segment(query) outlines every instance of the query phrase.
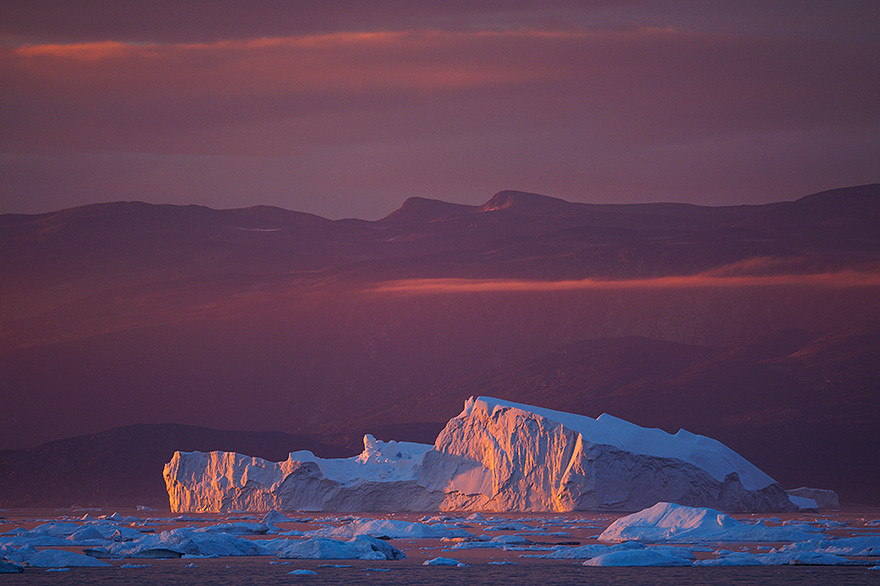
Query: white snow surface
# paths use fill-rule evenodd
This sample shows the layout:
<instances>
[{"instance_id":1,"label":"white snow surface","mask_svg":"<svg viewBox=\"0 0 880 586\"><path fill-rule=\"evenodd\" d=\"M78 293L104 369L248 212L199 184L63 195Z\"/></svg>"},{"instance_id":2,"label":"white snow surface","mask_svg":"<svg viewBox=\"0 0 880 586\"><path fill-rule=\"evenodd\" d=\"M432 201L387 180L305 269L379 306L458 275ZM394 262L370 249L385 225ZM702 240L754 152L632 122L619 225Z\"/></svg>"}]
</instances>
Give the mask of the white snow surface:
<instances>
[{"instance_id":1,"label":"white snow surface","mask_svg":"<svg viewBox=\"0 0 880 586\"><path fill-rule=\"evenodd\" d=\"M311 461L317 463L325 478L338 482L345 487L366 481L385 482L415 480L425 453L432 449L432 445L409 442L385 441L378 440L368 433L364 438L364 451L356 457L345 459L326 459L318 458L308 451L302 451L291 453L288 458L304 462Z\"/></svg>"},{"instance_id":2,"label":"white snow surface","mask_svg":"<svg viewBox=\"0 0 880 586\"><path fill-rule=\"evenodd\" d=\"M807 526L791 526L769 527L762 520L753 525L740 522L726 514L710 508L696 508L661 502L649 508L615 520L599 537L600 541L680 542L686 543L709 542L783 542L808 540L815 538L816 530Z\"/></svg>"}]
</instances>

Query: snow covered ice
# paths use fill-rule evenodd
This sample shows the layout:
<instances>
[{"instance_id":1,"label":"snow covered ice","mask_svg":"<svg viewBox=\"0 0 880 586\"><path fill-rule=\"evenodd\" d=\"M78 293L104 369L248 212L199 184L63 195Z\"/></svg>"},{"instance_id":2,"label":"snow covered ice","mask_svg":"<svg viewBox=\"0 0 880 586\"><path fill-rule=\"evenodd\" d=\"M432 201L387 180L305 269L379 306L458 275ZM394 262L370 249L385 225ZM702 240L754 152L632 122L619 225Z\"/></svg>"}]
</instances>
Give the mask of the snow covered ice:
<instances>
[{"instance_id":1,"label":"snow covered ice","mask_svg":"<svg viewBox=\"0 0 880 586\"><path fill-rule=\"evenodd\" d=\"M291 453L286 461L277 463L230 452L177 452L163 470L172 510L183 512L246 510L353 511L558 511L595 510L636 511L662 501L721 509L728 512L799 510L782 488L769 476L716 440L681 430L673 435L658 429L646 429L606 414L596 419L484 397L468 400L462 413L448 422L433 446L404 442L384 442L366 435L363 453L346 459L321 459L306 451Z\"/></svg>"},{"instance_id":2,"label":"snow covered ice","mask_svg":"<svg viewBox=\"0 0 880 586\"><path fill-rule=\"evenodd\" d=\"M816 530L807 526L797 527L786 526L770 527L759 521L754 525L739 522L728 515L712 509L687 507L669 503L658 503L652 507L616 520L599 537L599 541L685 542L690 543L707 541L714 542L771 542L807 540L815 537Z\"/></svg>"},{"instance_id":3,"label":"snow covered ice","mask_svg":"<svg viewBox=\"0 0 880 586\"><path fill-rule=\"evenodd\" d=\"M210 558L228 558L231 565L260 555L276 560L348 560L360 572L365 564L477 566L482 565L513 565L529 557L532 564L543 561L588 566L681 566L876 565L880 557L880 535L862 518L835 517L833 524L819 515L794 515L785 521L765 515L737 520L717 510L662 503L623 517L605 513L575 513L524 517L475 515L468 518L437 515L415 522L416 515L331 516L308 519L273 516L281 526L264 533L241 530L251 523L235 523L217 514L203 515L195 526L183 527L173 516L150 523L167 526L125 541L118 538L122 524L95 519L30 522L0 534L0 558L4 573L76 567L111 568L139 568L139 576L172 563L191 564L193 572ZM546 536L562 525L575 534L575 540L555 543ZM85 556L75 551L65 536L83 535L90 537ZM304 529L296 539L284 535L291 524ZM64 542L54 546L34 546L48 539ZM144 557L156 559L152 565L133 561ZM589 537L596 528L603 530L599 540Z\"/></svg>"}]
</instances>

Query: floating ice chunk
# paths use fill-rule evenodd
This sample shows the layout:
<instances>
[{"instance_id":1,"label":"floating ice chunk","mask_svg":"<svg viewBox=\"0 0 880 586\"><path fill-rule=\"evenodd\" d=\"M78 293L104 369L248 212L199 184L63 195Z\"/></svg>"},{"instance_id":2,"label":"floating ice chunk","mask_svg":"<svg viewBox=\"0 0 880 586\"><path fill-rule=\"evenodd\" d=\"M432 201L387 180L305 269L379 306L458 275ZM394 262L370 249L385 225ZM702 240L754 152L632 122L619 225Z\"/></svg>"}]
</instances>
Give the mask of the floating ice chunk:
<instances>
[{"instance_id":1,"label":"floating ice chunk","mask_svg":"<svg viewBox=\"0 0 880 586\"><path fill-rule=\"evenodd\" d=\"M726 541L748 542L763 541L802 541L815 537L816 529L807 526L789 527L768 527L761 521L753 525L740 522L725 514L713 509L687 507L670 503L658 503L652 507L616 520L598 538L603 541L613 541L634 540L648 542L681 542Z\"/></svg>"},{"instance_id":2,"label":"floating ice chunk","mask_svg":"<svg viewBox=\"0 0 880 586\"><path fill-rule=\"evenodd\" d=\"M717 558L712 558L699 561L697 565L716 566L747 566L770 565L846 565L854 563L843 557L819 551L816 547L816 543L807 542L794 544L768 553L756 554L745 552L721 552Z\"/></svg>"},{"instance_id":3,"label":"floating ice chunk","mask_svg":"<svg viewBox=\"0 0 880 586\"><path fill-rule=\"evenodd\" d=\"M500 523L486 528L487 531L537 531L541 529L521 522L507 522L505 523Z\"/></svg>"},{"instance_id":4,"label":"floating ice chunk","mask_svg":"<svg viewBox=\"0 0 880 586\"><path fill-rule=\"evenodd\" d=\"M266 534L269 530L268 524L262 523L256 523L238 522L236 523L224 523L207 526L198 530L211 533L220 533L236 535L261 535Z\"/></svg>"},{"instance_id":5,"label":"floating ice chunk","mask_svg":"<svg viewBox=\"0 0 880 586\"><path fill-rule=\"evenodd\" d=\"M459 561L451 558L439 557L427 560L422 563L423 566L448 566L465 567L466 565Z\"/></svg>"},{"instance_id":6,"label":"floating ice chunk","mask_svg":"<svg viewBox=\"0 0 880 586\"><path fill-rule=\"evenodd\" d=\"M47 536L58 537L67 537L80 530L81 526L75 523L57 522L53 521L39 525L21 535L32 537Z\"/></svg>"},{"instance_id":7,"label":"floating ice chunk","mask_svg":"<svg viewBox=\"0 0 880 586\"><path fill-rule=\"evenodd\" d=\"M104 534L93 526L85 525L77 531L68 536L67 539L74 542L79 542L93 540L103 540L106 538Z\"/></svg>"},{"instance_id":8,"label":"floating ice chunk","mask_svg":"<svg viewBox=\"0 0 880 586\"><path fill-rule=\"evenodd\" d=\"M447 525L438 524L432 525L396 520L388 520L377 519L373 520L360 520L334 528L324 528L305 533L310 537L317 538L346 539L359 535L369 535L375 537L382 537L420 539L432 539L462 537L473 537L466 530Z\"/></svg>"},{"instance_id":9,"label":"floating ice chunk","mask_svg":"<svg viewBox=\"0 0 880 586\"><path fill-rule=\"evenodd\" d=\"M494 537L490 540L491 542L507 544L521 544L523 545L532 544L533 542L526 538L522 536L518 535L501 535Z\"/></svg>"},{"instance_id":10,"label":"floating ice chunk","mask_svg":"<svg viewBox=\"0 0 880 586\"><path fill-rule=\"evenodd\" d=\"M34 554L26 556L22 561L24 565L35 567L48 568L75 567L112 567L109 563L84 555L63 550L45 549Z\"/></svg>"},{"instance_id":11,"label":"floating ice chunk","mask_svg":"<svg viewBox=\"0 0 880 586\"><path fill-rule=\"evenodd\" d=\"M287 573L289 574L287 575L317 575L317 572L305 569L297 569Z\"/></svg>"},{"instance_id":12,"label":"floating ice chunk","mask_svg":"<svg viewBox=\"0 0 880 586\"><path fill-rule=\"evenodd\" d=\"M24 571L24 569L21 565L11 562L4 561L0 561L0 573L20 573Z\"/></svg>"},{"instance_id":13,"label":"floating ice chunk","mask_svg":"<svg viewBox=\"0 0 880 586\"><path fill-rule=\"evenodd\" d=\"M538 555L528 556L529 557L548 559L588 559L608 553L638 549L645 549L644 545L634 541L627 541L610 546L602 544L594 544L575 547L560 547L551 553Z\"/></svg>"},{"instance_id":14,"label":"floating ice chunk","mask_svg":"<svg viewBox=\"0 0 880 586\"><path fill-rule=\"evenodd\" d=\"M295 559L379 559L396 560L406 558L405 554L385 541L365 535L359 535L348 541L342 541L324 538L309 539L292 543L278 552L278 558Z\"/></svg>"},{"instance_id":15,"label":"floating ice chunk","mask_svg":"<svg viewBox=\"0 0 880 586\"><path fill-rule=\"evenodd\" d=\"M210 557L233 556L249 556L266 555L265 551L256 542L221 533L217 534L195 530L180 528L153 535L144 535L135 541L124 543L113 543L106 548L109 553L121 557L133 557L148 550L162 549L190 556Z\"/></svg>"},{"instance_id":16,"label":"floating ice chunk","mask_svg":"<svg viewBox=\"0 0 880 586\"><path fill-rule=\"evenodd\" d=\"M761 555L744 552L723 552L718 557L701 560L698 560L694 565L715 566L755 566L766 565L760 558Z\"/></svg>"},{"instance_id":17,"label":"floating ice chunk","mask_svg":"<svg viewBox=\"0 0 880 586\"><path fill-rule=\"evenodd\" d=\"M272 525L276 523L295 522L296 520L290 518L282 512L273 509L264 515L260 521L262 523L268 525Z\"/></svg>"},{"instance_id":18,"label":"floating ice chunk","mask_svg":"<svg viewBox=\"0 0 880 586\"><path fill-rule=\"evenodd\" d=\"M842 556L863 557L867 556L871 557L880 555L880 536L872 535L859 536L824 540L816 540L789 544L781 548L779 552L806 551L813 551Z\"/></svg>"},{"instance_id":19,"label":"floating ice chunk","mask_svg":"<svg viewBox=\"0 0 880 586\"><path fill-rule=\"evenodd\" d=\"M610 552L594 557L585 561L582 565L589 566L621 566L625 567L646 566L691 566L694 562L668 549L660 550L657 547Z\"/></svg>"},{"instance_id":20,"label":"floating ice chunk","mask_svg":"<svg viewBox=\"0 0 880 586\"><path fill-rule=\"evenodd\" d=\"M457 543L450 548L453 550L486 549L503 549L508 545L502 542L468 541Z\"/></svg>"}]
</instances>

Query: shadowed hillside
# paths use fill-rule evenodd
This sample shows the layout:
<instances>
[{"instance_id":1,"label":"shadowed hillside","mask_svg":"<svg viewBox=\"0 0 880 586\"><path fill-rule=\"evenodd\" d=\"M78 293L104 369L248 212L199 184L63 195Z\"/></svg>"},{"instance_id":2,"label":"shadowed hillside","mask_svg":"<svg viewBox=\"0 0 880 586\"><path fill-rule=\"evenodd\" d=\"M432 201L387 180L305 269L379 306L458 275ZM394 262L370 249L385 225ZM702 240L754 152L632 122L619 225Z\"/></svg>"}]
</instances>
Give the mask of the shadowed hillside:
<instances>
[{"instance_id":1,"label":"shadowed hillside","mask_svg":"<svg viewBox=\"0 0 880 586\"><path fill-rule=\"evenodd\" d=\"M34 507L111 506L132 508L137 504L159 509L168 509L168 500L162 473L163 468L176 451L236 451L272 461L286 460L289 452L308 449L320 457L346 457L352 455L348 450L299 436L276 432L231 432L174 424L141 425L119 428L100 433L52 442L33 448L18 450L0 451L0 507Z\"/></svg>"}]
</instances>

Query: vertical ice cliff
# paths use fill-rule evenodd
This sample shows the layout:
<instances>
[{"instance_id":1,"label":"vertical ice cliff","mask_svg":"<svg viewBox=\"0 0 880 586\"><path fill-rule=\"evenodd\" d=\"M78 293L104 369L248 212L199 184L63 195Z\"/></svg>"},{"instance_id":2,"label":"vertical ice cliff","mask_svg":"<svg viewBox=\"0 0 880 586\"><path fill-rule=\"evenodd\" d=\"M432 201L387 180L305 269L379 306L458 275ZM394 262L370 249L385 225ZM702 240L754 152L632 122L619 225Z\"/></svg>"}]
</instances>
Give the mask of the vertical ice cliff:
<instances>
[{"instance_id":1,"label":"vertical ice cliff","mask_svg":"<svg viewBox=\"0 0 880 586\"><path fill-rule=\"evenodd\" d=\"M177 452L163 471L173 511L266 510L473 510L506 511L639 510L659 502L714 508L730 512L796 510L779 484L720 442L682 430L673 435L657 429L646 429L608 415L591 418L482 397L468 400L462 413L448 422L433 446L400 442L382 442L366 435L364 452L355 458L330 460L317 458L309 452L293 452L285 462L273 463L232 453Z\"/></svg>"},{"instance_id":2,"label":"vertical ice cliff","mask_svg":"<svg viewBox=\"0 0 880 586\"><path fill-rule=\"evenodd\" d=\"M606 414L596 419L483 397L468 400L462 413L448 423L437 439L434 450L426 453L418 481L430 490L445 492L442 509L513 510L639 510L662 501L691 506L710 506L730 512L795 510L784 491L774 480L720 442L682 430L673 435L658 429L643 428Z\"/></svg>"}]
</instances>

